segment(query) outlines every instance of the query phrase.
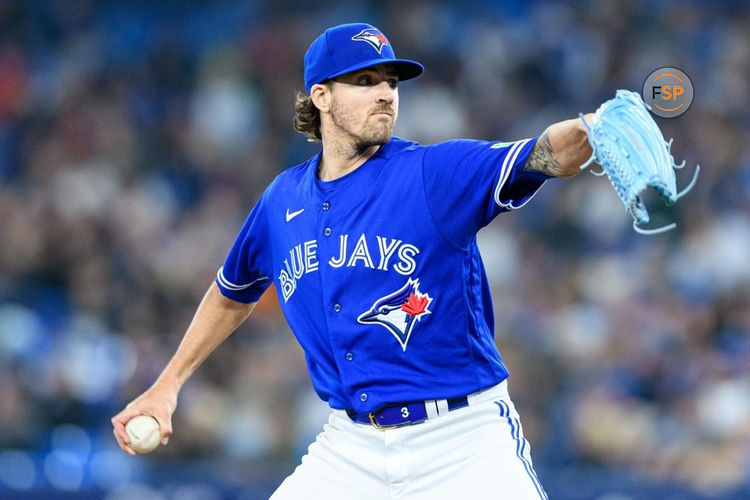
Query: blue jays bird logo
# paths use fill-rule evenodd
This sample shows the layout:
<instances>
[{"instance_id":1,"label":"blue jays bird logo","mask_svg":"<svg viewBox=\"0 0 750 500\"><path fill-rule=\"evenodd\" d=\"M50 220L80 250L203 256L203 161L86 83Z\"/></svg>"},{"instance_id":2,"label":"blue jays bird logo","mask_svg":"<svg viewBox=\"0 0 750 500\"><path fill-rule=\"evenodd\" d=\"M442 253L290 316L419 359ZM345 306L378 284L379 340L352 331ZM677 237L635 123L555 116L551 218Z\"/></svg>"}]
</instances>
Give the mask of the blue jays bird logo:
<instances>
[{"instance_id":1,"label":"blue jays bird logo","mask_svg":"<svg viewBox=\"0 0 750 500\"><path fill-rule=\"evenodd\" d=\"M419 279L413 279L409 278L404 286L398 290L376 300L370 309L358 317L357 321L362 324L378 324L391 332L405 352L415 321L421 321L421 316L432 313L428 308L433 299L428 294L419 292Z\"/></svg>"},{"instance_id":2,"label":"blue jays bird logo","mask_svg":"<svg viewBox=\"0 0 750 500\"><path fill-rule=\"evenodd\" d=\"M363 41L369 43L372 47L376 49L379 54L381 53L383 46L390 44L387 39L380 31L372 29L364 29L359 33L351 38L352 40Z\"/></svg>"}]
</instances>

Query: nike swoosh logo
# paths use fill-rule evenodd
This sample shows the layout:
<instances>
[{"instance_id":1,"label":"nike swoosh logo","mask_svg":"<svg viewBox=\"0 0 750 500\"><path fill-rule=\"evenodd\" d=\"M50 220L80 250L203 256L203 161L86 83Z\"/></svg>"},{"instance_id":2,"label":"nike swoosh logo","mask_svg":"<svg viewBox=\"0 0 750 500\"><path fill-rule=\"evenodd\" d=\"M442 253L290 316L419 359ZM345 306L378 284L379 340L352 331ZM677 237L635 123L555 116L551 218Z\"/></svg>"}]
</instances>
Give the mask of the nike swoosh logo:
<instances>
[{"instance_id":1,"label":"nike swoosh logo","mask_svg":"<svg viewBox=\"0 0 750 500\"><path fill-rule=\"evenodd\" d=\"M294 212L291 212L290 214L289 209L287 209L286 214L286 222L288 222L298 215L302 213L304 210L304 208Z\"/></svg>"}]
</instances>

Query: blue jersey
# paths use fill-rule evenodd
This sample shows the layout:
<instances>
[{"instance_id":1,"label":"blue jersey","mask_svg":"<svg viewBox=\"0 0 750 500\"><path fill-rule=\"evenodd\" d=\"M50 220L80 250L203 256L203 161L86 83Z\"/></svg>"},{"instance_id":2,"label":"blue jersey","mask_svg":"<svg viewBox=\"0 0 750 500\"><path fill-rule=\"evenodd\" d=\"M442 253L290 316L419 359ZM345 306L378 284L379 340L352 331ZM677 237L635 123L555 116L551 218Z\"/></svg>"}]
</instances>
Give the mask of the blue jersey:
<instances>
[{"instance_id":1,"label":"blue jersey","mask_svg":"<svg viewBox=\"0 0 750 500\"><path fill-rule=\"evenodd\" d=\"M459 397L495 385L509 375L494 342L494 319L488 283L476 242L476 232L501 212L524 205L548 177L523 168L536 140L530 139L509 143L459 140L426 146L393 138L355 171L327 183L316 176L321 154L280 174L265 191L249 215L215 281L227 298L246 303L256 301L273 280L285 317L303 349L316 393L333 408L370 412L390 403Z\"/></svg>"}]
</instances>

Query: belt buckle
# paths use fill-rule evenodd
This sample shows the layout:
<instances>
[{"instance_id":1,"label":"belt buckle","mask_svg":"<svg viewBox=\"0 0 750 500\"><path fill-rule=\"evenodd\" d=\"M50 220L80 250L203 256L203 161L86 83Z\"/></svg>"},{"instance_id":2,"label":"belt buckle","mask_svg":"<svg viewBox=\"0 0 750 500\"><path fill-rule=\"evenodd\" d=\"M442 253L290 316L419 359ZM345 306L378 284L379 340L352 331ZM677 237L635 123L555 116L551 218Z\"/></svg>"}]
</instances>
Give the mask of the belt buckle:
<instances>
[{"instance_id":1,"label":"belt buckle","mask_svg":"<svg viewBox=\"0 0 750 500\"><path fill-rule=\"evenodd\" d=\"M387 430L394 429L398 427L398 425L384 426L382 426L376 422L374 413L370 412L368 415L371 424L375 429L382 430Z\"/></svg>"}]
</instances>

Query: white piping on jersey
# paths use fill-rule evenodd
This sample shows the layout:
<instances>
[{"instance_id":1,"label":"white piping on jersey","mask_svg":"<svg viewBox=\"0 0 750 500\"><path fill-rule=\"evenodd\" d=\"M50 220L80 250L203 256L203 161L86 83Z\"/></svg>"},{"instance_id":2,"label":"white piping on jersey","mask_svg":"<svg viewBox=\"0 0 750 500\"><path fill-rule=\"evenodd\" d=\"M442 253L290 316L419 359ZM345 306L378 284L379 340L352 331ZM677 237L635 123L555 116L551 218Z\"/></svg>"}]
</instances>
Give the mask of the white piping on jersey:
<instances>
[{"instance_id":1,"label":"white piping on jersey","mask_svg":"<svg viewBox=\"0 0 750 500\"><path fill-rule=\"evenodd\" d=\"M223 266L217 271L217 279L223 287L233 291L240 291L246 289L256 283L265 280L269 279L269 277L265 276L260 277L253 281L247 284L241 285L237 285L229 281L224 277L223 272Z\"/></svg>"},{"instance_id":2,"label":"white piping on jersey","mask_svg":"<svg viewBox=\"0 0 750 500\"><path fill-rule=\"evenodd\" d=\"M515 205L512 201L509 203L503 203L500 197L501 190L508 179L518 156L523 148L532 139L526 139L515 142L511 147L503 162L501 169L500 177L497 185L495 191L494 199L498 205L504 208L517 209L522 207L532 199L534 195L530 196L527 200L519 205Z\"/></svg>"}]
</instances>

